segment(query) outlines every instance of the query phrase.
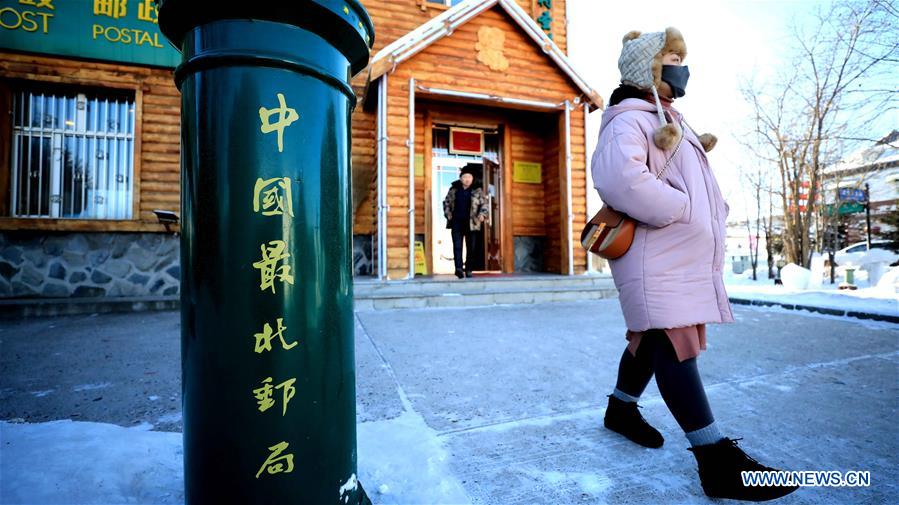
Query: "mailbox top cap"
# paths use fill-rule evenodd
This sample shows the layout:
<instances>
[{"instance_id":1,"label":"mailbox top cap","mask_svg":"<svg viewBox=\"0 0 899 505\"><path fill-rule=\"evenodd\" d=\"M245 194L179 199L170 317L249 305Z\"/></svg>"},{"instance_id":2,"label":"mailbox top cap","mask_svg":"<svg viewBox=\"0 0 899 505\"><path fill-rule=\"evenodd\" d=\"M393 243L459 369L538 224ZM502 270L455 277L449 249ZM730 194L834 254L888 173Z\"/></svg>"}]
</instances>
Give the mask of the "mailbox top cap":
<instances>
[{"instance_id":1,"label":"mailbox top cap","mask_svg":"<svg viewBox=\"0 0 899 505\"><path fill-rule=\"evenodd\" d=\"M200 25L226 19L255 19L289 24L317 34L341 51L349 60L353 76L367 66L371 48L374 42L374 27L370 17L359 0L298 0L271 2L247 1L242 2L215 0L157 0L160 29L178 50L182 50L182 41L188 31Z\"/></svg>"}]
</instances>

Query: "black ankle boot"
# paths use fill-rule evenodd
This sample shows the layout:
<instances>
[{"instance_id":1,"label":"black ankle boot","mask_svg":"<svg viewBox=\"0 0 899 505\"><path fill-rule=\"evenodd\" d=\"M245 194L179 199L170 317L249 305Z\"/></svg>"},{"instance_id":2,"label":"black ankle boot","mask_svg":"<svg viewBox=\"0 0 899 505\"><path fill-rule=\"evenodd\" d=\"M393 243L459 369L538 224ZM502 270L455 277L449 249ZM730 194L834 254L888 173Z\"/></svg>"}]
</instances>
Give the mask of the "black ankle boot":
<instances>
[{"instance_id":1,"label":"black ankle boot","mask_svg":"<svg viewBox=\"0 0 899 505\"><path fill-rule=\"evenodd\" d=\"M455 270L455 275L460 279L464 278L465 275L463 271L464 270L458 269Z\"/></svg>"},{"instance_id":2,"label":"black ankle boot","mask_svg":"<svg viewBox=\"0 0 899 505\"><path fill-rule=\"evenodd\" d=\"M662 446L664 441L663 437L656 429L649 425L638 411L638 406L636 402L625 402L612 395L608 395L609 401L604 420L605 427L622 435L639 445L650 448L657 448Z\"/></svg>"},{"instance_id":3,"label":"black ankle boot","mask_svg":"<svg viewBox=\"0 0 899 505\"><path fill-rule=\"evenodd\" d=\"M796 490L799 486L744 486L741 477L741 471L775 471L775 469L764 466L743 452L736 443L740 438L734 439L724 438L714 444L696 446L688 449L693 452L698 464L698 471L703 489L706 495L717 498L726 498L749 501L765 501L775 499L791 493Z\"/></svg>"}]
</instances>

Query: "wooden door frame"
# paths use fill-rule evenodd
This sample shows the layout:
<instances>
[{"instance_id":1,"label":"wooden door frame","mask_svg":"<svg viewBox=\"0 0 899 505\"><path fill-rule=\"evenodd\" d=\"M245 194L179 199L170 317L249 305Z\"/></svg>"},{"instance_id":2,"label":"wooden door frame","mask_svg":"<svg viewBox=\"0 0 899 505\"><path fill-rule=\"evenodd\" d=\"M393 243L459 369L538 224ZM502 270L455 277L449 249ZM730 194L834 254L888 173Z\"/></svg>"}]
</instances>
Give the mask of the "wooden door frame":
<instances>
[{"instance_id":1,"label":"wooden door frame","mask_svg":"<svg viewBox=\"0 0 899 505\"><path fill-rule=\"evenodd\" d=\"M495 122L489 121L480 121L476 118L472 121L461 121L474 127L488 129L496 129L501 137L499 161L503 179L502 186L500 217L500 233L502 261L501 272L506 273L514 273L514 260L513 215L511 210L512 194L512 131L509 120L501 119ZM425 211L426 253L429 274L433 275L433 251L431 245L433 229L433 217L430 205L433 191L432 184L433 130L434 124L441 123L442 117L439 112L435 113L425 108L424 157L425 177L424 181L426 205ZM447 117L444 122L455 123L460 123L458 117L453 118Z\"/></svg>"},{"instance_id":2,"label":"wooden door frame","mask_svg":"<svg viewBox=\"0 0 899 505\"><path fill-rule=\"evenodd\" d=\"M433 128L433 120L430 110L424 109L423 153L424 180L423 195L424 199L425 243L426 275L433 275L433 253L432 242L433 234L431 201L432 197L432 186Z\"/></svg>"},{"instance_id":3,"label":"wooden door frame","mask_svg":"<svg viewBox=\"0 0 899 505\"><path fill-rule=\"evenodd\" d=\"M511 210L512 176L512 131L508 121L502 121L500 130L502 145L500 160L503 177L503 188L501 202L501 233L502 269L503 273L514 273L514 256L513 217Z\"/></svg>"}]
</instances>

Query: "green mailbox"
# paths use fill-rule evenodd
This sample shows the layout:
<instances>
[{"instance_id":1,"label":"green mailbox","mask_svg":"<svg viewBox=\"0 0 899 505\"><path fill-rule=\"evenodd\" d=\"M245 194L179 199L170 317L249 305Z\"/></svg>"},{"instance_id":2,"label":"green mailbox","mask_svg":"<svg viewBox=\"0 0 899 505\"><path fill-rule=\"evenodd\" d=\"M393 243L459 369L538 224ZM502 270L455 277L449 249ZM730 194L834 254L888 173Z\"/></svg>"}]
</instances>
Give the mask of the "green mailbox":
<instances>
[{"instance_id":1,"label":"green mailbox","mask_svg":"<svg viewBox=\"0 0 899 505\"><path fill-rule=\"evenodd\" d=\"M356 98L348 80L366 66L374 35L371 20L358 0L298 0L287 2L224 2L213 0L161 0L158 10L161 31L183 54L174 76L182 95L181 240L182 282L182 352L185 489L187 504L369 503L356 474L355 390L350 178L350 119Z\"/></svg>"}]
</instances>

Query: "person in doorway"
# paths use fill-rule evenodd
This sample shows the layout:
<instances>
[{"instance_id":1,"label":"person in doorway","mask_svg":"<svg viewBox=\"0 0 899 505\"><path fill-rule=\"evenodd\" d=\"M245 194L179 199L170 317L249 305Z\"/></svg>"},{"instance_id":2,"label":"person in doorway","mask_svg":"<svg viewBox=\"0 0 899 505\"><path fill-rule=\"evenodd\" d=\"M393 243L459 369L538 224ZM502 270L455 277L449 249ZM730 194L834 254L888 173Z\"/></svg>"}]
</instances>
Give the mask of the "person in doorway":
<instances>
[{"instance_id":1,"label":"person in doorway","mask_svg":"<svg viewBox=\"0 0 899 505\"><path fill-rule=\"evenodd\" d=\"M697 367L697 357L706 347L706 323L732 323L734 319L722 278L726 232L725 223L729 210L705 156L717 141L711 134L696 135L671 103L685 94L689 72L683 64L687 49L680 31L670 27L663 32L648 33L630 32L625 36L618 64L622 84L614 91L603 114L598 143L591 162L593 179L602 201L639 222L632 245L623 256L609 261L626 325L628 343L620 359L616 385L609 399L603 425L644 447L657 448L663 445L663 436L639 414L637 402L653 375L664 401L688 439L697 462L701 485L707 496L758 501L773 499L793 492L797 486L743 486L740 471L772 470L747 455L737 444L737 440L723 436L713 416Z\"/></svg>"},{"instance_id":2,"label":"person in doorway","mask_svg":"<svg viewBox=\"0 0 899 505\"><path fill-rule=\"evenodd\" d=\"M478 237L477 231L481 230L481 224L486 220L488 213L487 200L479 181L475 179L476 164L469 164L462 168L459 179L453 182L444 200L444 214L447 220L446 228L451 229L454 255L455 274L459 279L472 276L473 259ZM462 256L463 239L467 248L464 265Z\"/></svg>"}]
</instances>

